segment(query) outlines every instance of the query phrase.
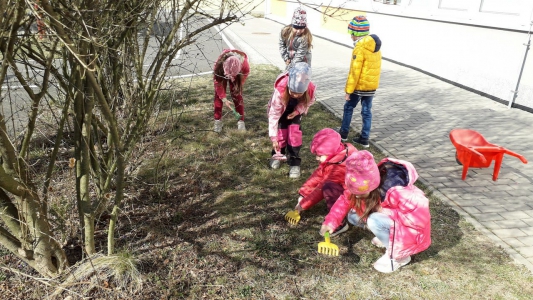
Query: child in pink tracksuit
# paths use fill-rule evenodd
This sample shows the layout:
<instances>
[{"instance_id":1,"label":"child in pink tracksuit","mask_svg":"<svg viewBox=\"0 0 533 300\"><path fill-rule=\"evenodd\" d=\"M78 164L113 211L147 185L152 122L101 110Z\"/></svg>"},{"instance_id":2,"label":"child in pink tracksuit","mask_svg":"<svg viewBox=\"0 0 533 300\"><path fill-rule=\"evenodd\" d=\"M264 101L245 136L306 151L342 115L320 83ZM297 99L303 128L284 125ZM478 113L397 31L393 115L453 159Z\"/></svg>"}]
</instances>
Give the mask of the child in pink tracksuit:
<instances>
[{"instance_id":1,"label":"child in pink tracksuit","mask_svg":"<svg viewBox=\"0 0 533 300\"><path fill-rule=\"evenodd\" d=\"M222 110L223 104L230 105L226 97L227 84L229 83L231 96L236 110L241 116L241 117L237 123L238 127L238 130L245 130L244 117L244 104L242 94L243 86L250 71L247 55L242 51L234 49L225 49L218 58L214 66L214 87L215 91L214 102L214 106L215 132L221 132L222 128Z\"/></svg>"},{"instance_id":2,"label":"child in pink tracksuit","mask_svg":"<svg viewBox=\"0 0 533 300\"><path fill-rule=\"evenodd\" d=\"M361 227L365 224L376 237L371 242L376 246L386 248L386 253L374 263L374 269L384 273L390 273L409 263L412 255L427 249L431 243L431 219L429 209L429 202L422 191L413 185L419 176L412 164L408 162L385 157L377 166L371 153L367 151L357 151L346 160L346 176L345 181L347 188L332 207L321 228L320 233L333 232L346 217L351 224Z\"/></svg>"},{"instance_id":3,"label":"child in pink tracksuit","mask_svg":"<svg viewBox=\"0 0 533 300\"><path fill-rule=\"evenodd\" d=\"M345 183L346 161L350 154L358 150L354 146L348 143L342 143L340 134L334 130L329 128L325 128L316 133L311 143L310 152L316 155L316 159L319 163L318 167L302 186L299 190L299 196L298 203L295 208L299 213L312 207L323 199L326 201L328 212L346 188ZM334 236L346 231L349 227L345 221L330 236Z\"/></svg>"},{"instance_id":4,"label":"child in pink tracksuit","mask_svg":"<svg viewBox=\"0 0 533 300\"><path fill-rule=\"evenodd\" d=\"M273 146L272 154L279 152L287 156L287 162L290 166L289 173L289 178L299 178L301 160L299 153L302 143L302 133L300 128L301 116L307 113L308 109L315 101L315 86L311 81L311 70L308 64L303 62L298 62L290 70L279 75L274 84L274 92L268 106L267 112L269 120L269 136ZM275 170L280 167L280 160L271 159L268 165Z\"/></svg>"}]
</instances>

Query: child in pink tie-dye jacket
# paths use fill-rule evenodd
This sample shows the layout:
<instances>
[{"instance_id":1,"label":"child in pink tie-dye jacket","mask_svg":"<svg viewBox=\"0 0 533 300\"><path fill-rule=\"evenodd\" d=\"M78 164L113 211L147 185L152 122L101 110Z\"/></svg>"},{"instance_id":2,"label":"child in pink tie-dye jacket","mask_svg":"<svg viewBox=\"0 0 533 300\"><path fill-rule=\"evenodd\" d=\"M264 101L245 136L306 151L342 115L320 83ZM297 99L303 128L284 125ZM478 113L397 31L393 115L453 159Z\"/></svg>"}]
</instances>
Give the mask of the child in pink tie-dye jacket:
<instances>
[{"instance_id":1,"label":"child in pink tie-dye jacket","mask_svg":"<svg viewBox=\"0 0 533 300\"><path fill-rule=\"evenodd\" d=\"M405 161L387 158L376 164L371 153L367 151L359 151L352 154L346 161L346 172L345 183L347 188L335 203L326 217L319 233L332 232L347 218L349 223L362 227L366 226L376 237L371 242L376 246L386 248L386 253L374 263L374 269L384 273L392 272L409 263L412 255L423 251L431 245L431 219L429 209L429 202L422 191L413 185L419 176L412 164Z\"/></svg>"}]
</instances>

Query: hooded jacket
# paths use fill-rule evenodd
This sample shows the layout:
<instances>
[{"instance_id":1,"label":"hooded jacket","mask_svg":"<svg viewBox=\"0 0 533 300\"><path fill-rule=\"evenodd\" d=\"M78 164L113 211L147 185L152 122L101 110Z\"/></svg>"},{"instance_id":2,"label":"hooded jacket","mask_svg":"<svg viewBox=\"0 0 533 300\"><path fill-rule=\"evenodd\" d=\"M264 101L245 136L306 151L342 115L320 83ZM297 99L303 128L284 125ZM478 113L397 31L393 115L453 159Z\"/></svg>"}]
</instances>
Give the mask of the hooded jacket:
<instances>
[{"instance_id":1,"label":"hooded jacket","mask_svg":"<svg viewBox=\"0 0 533 300\"><path fill-rule=\"evenodd\" d=\"M411 163L405 161L389 158L385 158L378 165L378 167L385 163L390 162L403 166L407 172L408 182L406 186L391 186L386 192L381 204L382 209L381 212L389 216L393 222L392 222L390 230L388 254L392 254L392 258L397 260L423 251L429 247L431 243L431 219L429 209L429 202L424 193L413 184L418 179L418 175L414 167ZM346 216L348 212L352 207L350 200L351 193L346 189L332 207L323 224L334 228L338 227Z\"/></svg>"},{"instance_id":2,"label":"hooded jacket","mask_svg":"<svg viewBox=\"0 0 533 300\"><path fill-rule=\"evenodd\" d=\"M272 141L277 141L278 128L278 124L279 120L285 111L286 107L282 100L282 96L285 92L288 84L289 78L288 72L286 71L278 76L274 84L274 92L269 102L267 109L267 113L269 121L269 136ZM309 108L315 101L315 93L316 87L311 81L309 83L307 91L309 94L310 102L306 105L303 103L298 103L295 109L301 115L307 114Z\"/></svg>"},{"instance_id":3,"label":"hooded jacket","mask_svg":"<svg viewBox=\"0 0 533 300\"><path fill-rule=\"evenodd\" d=\"M349 74L346 82L345 91L348 94L356 93L364 95L367 94L374 94L379 85L379 82L381 70L381 63L382 57L380 49L381 47L381 41L377 35L373 34L364 37L357 42L353 50Z\"/></svg>"},{"instance_id":4,"label":"hooded jacket","mask_svg":"<svg viewBox=\"0 0 533 300\"><path fill-rule=\"evenodd\" d=\"M327 182L333 182L341 185L346 190L345 182L346 166L345 162L347 157L357 150L352 144L345 143L345 148L341 151L333 155L330 155L325 161L321 163L309 178L302 186L299 191L299 194L304 198L300 201L300 205L305 211L319 202L324 198L322 191L323 185Z\"/></svg>"},{"instance_id":5,"label":"hooded jacket","mask_svg":"<svg viewBox=\"0 0 533 300\"><path fill-rule=\"evenodd\" d=\"M226 54L230 52L234 52L240 55L240 57L242 64L240 73L243 86L250 72L250 68L248 60L246 53L238 50L230 49L224 49L215 62L213 70L216 70L217 64L222 63L221 60ZM226 91L226 83L227 79L214 75L214 82L215 92L220 99L227 98Z\"/></svg>"}]
</instances>

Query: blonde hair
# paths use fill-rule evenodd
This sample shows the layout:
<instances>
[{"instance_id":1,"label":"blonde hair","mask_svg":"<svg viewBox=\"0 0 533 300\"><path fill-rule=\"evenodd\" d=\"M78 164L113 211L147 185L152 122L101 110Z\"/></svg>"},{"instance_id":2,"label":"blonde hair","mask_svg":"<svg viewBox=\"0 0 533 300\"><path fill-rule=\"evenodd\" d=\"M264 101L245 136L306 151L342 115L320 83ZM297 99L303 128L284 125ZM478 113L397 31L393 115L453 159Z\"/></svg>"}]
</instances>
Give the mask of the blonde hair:
<instances>
[{"instance_id":1,"label":"blonde hair","mask_svg":"<svg viewBox=\"0 0 533 300\"><path fill-rule=\"evenodd\" d=\"M293 25L286 25L282 30L281 34L282 38L286 44L291 40L295 38L295 29L291 26ZM309 49L313 48L312 47L312 43L313 37L308 27L305 27L303 32L301 36L305 39L307 40L308 48Z\"/></svg>"}]
</instances>

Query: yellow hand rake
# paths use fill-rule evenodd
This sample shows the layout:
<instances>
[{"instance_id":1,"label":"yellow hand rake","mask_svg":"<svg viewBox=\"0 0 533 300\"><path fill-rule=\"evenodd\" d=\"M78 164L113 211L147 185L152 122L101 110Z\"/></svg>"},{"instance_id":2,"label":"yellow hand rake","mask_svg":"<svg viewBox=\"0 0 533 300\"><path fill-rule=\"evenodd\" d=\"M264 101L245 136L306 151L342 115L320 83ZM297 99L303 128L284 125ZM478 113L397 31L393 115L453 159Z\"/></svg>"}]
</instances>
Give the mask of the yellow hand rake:
<instances>
[{"instance_id":1,"label":"yellow hand rake","mask_svg":"<svg viewBox=\"0 0 533 300\"><path fill-rule=\"evenodd\" d=\"M324 236L325 240L324 242L320 242L318 245L318 252L322 254L333 256L338 256L339 254L339 250L338 246L330 242L330 239L329 232L325 232Z\"/></svg>"},{"instance_id":2,"label":"yellow hand rake","mask_svg":"<svg viewBox=\"0 0 533 300\"><path fill-rule=\"evenodd\" d=\"M285 216L285 218L290 224L295 225L298 223L300 219L300 215L298 211L296 210L291 210L293 211L289 211Z\"/></svg>"}]
</instances>

